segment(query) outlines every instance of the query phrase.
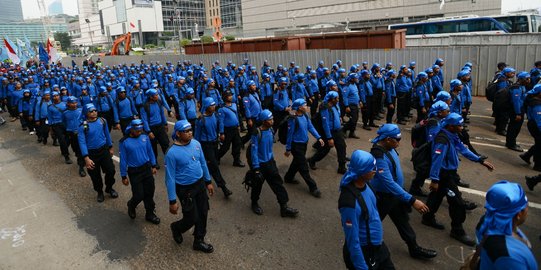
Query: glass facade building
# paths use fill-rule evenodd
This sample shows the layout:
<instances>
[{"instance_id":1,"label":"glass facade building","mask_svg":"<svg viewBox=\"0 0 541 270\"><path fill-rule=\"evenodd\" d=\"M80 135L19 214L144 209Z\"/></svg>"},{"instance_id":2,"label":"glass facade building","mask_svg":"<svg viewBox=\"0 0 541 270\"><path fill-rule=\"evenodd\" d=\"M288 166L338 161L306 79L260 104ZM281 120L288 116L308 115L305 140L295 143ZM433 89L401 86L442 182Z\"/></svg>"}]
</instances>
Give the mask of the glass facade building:
<instances>
[{"instance_id":1,"label":"glass facade building","mask_svg":"<svg viewBox=\"0 0 541 270\"><path fill-rule=\"evenodd\" d=\"M22 8L20 0L0 0L0 6L2 10L2 21L5 22L9 21L10 22L21 22L24 20L23 15Z\"/></svg>"},{"instance_id":2,"label":"glass facade building","mask_svg":"<svg viewBox=\"0 0 541 270\"><path fill-rule=\"evenodd\" d=\"M162 0L162 9L164 32L168 32L173 36L178 36L180 30L182 38L186 38L190 39L197 36L195 29L195 25L197 24L198 31L202 31L206 28L205 17L205 7L204 0Z\"/></svg>"}]
</instances>

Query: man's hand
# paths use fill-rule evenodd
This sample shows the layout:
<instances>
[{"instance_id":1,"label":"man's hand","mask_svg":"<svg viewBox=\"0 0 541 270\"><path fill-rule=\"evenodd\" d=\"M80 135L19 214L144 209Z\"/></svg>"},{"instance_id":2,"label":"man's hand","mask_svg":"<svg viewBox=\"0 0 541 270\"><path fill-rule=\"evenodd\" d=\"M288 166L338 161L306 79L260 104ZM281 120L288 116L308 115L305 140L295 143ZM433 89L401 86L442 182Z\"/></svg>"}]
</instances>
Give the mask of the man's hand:
<instances>
[{"instance_id":1,"label":"man's hand","mask_svg":"<svg viewBox=\"0 0 541 270\"><path fill-rule=\"evenodd\" d=\"M388 108L392 110L393 109L395 108L394 104L390 104L389 103Z\"/></svg>"},{"instance_id":2,"label":"man's hand","mask_svg":"<svg viewBox=\"0 0 541 270\"><path fill-rule=\"evenodd\" d=\"M95 166L94 162L88 157L86 157L85 160L85 167L90 170L93 170Z\"/></svg>"},{"instance_id":3,"label":"man's hand","mask_svg":"<svg viewBox=\"0 0 541 270\"><path fill-rule=\"evenodd\" d=\"M329 139L328 142L329 147L334 147L334 140L333 139Z\"/></svg>"},{"instance_id":4,"label":"man's hand","mask_svg":"<svg viewBox=\"0 0 541 270\"><path fill-rule=\"evenodd\" d=\"M250 119L248 119L247 122L248 127L250 127L250 129L253 125L253 121Z\"/></svg>"},{"instance_id":5,"label":"man's hand","mask_svg":"<svg viewBox=\"0 0 541 270\"><path fill-rule=\"evenodd\" d=\"M289 151L287 151L283 154L287 157L289 157L291 154L291 152Z\"/></svg>"},{"instance_id":6,"label":"man's hand","mask_svg":"<svg viewBox=\"0 0 541 270\"><path fill-rule=\"evenodd\" d=\"M110 155L113 156L114 156L114 150L112 146L109 150Z\"/></svg>"},{"instance_id":7,"label":"man's hand","mask_svg":"<svg viewBox=\"0 0 541 270\"><path fill-rule=\"evenodd\" d=\"M485 162L484 160L481 164L485 167L490 171L493 171L495 168L493 164L485 160Z\"/></svg>"},{"instance_id":8,"label":"man's hand","mask_svg":"<svg viewBox=\"0 0 541 270\"><path fill-rule=\"evenodd\" d=\"M318 141L320 144L320 146L324 146L325 144L323 140L324 139L319 138L321 139L318 139Z\"/></svg>"},{"instance_id":9,"label":"man's hand","mask_svg":"<svg viewBox=\"0 0 541 270\"><path fill-rule=\"evenodd\" d=\"M164 124L164 129L166 133L168 132L169 128L167 124L165 126Z\"/></svg>"},{"instance_id":10,"label":"man's hand","mask_svg":"<svg viewBox=\"0 0 541 270\"><path fill-rule=\"evenodd\" d=\"M413 208L417 210L419 213L424 214L428 212L429 210L428 206L423 202L417 199L416 199L413 205Z\"/></svg>"},{"instance_id":11,"label":"man's hand","mask_svg":"<svg viewBox=\"0 0 541 270\"><path fill-rule=\"evenodd\" d=\"M346 107L345 112L349 114L351 111L352 110L348 107Z\"/></svg>"},{"instance_id":12,"label":"man's hand","mask_svg":"<svg viewBox=\"0 0 541 270\"><path fill-rule=\"evenodd\" d=\"M115 130L120 130L120 124L116 124L114 127Z\"/></svg>"},{"instance_id":13,"label":"man's hand","mask_svg":"<svg viewBox=\"0 0 541 270\"><path fill-rule=\"evenodd\" d=\"M222 143L225 139L225 136L226 135L222 134L219 136L219 139Z\"/></svg>"},{"instance_id":14,"label":"man's hand","mask_svg":"<svg viewBox=\"0 0 541 270\"><path fill-rule=\"evenodd\" d=\"M426 113L426 109L424 106L421 110L424 115Z\"/></svg>"},{"instance_id":15,"label":"man's hand","mask_svg":"<svg viewBox=\"0 0 541 270\"><path fill-rule=\"evenodd\" d=\"M520 122L522 120L522 116L520 115L516 115L515 120L516 122Z\"/></svg>"},{"instance_id":16,"label":"man's hand","mask_svg":"<svg viewBox=\"0 0 541 270\"><path fill-rule=\"evenodd\" d=\"M154 136L153 132L150 132L148 135L151 140L154 140L155 138L155 134Z\"/></svg>"},{"instance_id":17,"label":"man's hand","mask_svg":"<svg viewBox=\"0 0 541 270\"><path fill-rule=\"evenodd\" d=\"M436 182L431 182L429 187L430 191L437 192L439 187L439 184Z\"/></svg>"},{"instance_id":18,"label":"man's hand","mask_svg":"<svg viewBox=\"0 0 541 270\"><path fill-rule=\"evenodd\" d=\"M151 170L153 175L155 175L157 173L157 169L153 167Z\"/></svg>"},{"instance_id":19,"label":"man's hand","mask_svg":"<svg viewBox=\"0 0 541 270\"><path fill-rule=\"evenodd\" d=\"M169 117L173 117L173 115L172 111L169 111L168 114Z\"/></svg>"},{"instance_id":20,"label":"man's hand","mask_svg":"<svg viewBox=\"0 0 541 270\"><path fill-rule=\"evenodd\" d=\"M208 191L210 196L213 196L214 194L214 187L212 183L210 183L206 185L206 187Z\"/></svg>"},{"instance_id":21,"label":"man's hand","mask_svg":"<svg viewBox=\"0 0 541 270\"><path fill-rule=\"evenodd\" d=\"M129 180L126 176L126 178L122 178L122 183L126 186L130 185L129 184Z\"/></svg>"},{"instance_id":22,"label":"man's hand","mask_svg":"<svg viewBox=\"0 0 541 270\"><path fill-rule=\"evenodd\" d=\"M179 203L177 202L174 204L169 206L169 212L172 214L176 215L178 212L179 207Z\"/></svg>"}]
</instances>

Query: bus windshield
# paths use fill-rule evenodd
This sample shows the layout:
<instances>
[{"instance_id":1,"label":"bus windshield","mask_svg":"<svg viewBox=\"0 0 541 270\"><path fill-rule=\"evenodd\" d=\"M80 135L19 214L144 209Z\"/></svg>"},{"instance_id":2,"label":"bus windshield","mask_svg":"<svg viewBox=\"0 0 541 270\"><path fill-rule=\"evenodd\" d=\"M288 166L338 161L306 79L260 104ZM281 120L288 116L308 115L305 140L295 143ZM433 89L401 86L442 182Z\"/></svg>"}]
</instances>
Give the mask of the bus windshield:
<instances>
[{"instance_id":1,"label":"bus windshield","mask_svg":"<svg viewBox=\"0 0 541 270\"><path fill-rule=\"evenodd\" d=\"M494 17L494 19L501 23L509 33L515 33L530 32L529 29L528 17L525 15L521 16L517 16L516 15L512 16ZM533 29L531 30L535 31L538 29Z\"/></svg>"}]
</instances>

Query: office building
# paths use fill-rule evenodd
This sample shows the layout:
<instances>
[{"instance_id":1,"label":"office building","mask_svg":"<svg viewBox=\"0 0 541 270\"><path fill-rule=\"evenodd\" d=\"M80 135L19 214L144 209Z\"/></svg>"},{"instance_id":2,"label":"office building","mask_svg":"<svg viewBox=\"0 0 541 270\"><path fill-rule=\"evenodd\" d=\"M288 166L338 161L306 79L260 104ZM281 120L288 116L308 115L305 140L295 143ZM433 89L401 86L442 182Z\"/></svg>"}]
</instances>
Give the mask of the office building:
<instances>
[{"instance_id":1,"label":"office building","mask_svg":"<svg viewBox=\"0 0 541 270\"><path fill-rule=\"evenodd\" d=\"M23 15L22 8L20 0L0 0L0 6L2 10L2 21L5 22L21 22L24 20Z\"/></svg>"}]
</instances>

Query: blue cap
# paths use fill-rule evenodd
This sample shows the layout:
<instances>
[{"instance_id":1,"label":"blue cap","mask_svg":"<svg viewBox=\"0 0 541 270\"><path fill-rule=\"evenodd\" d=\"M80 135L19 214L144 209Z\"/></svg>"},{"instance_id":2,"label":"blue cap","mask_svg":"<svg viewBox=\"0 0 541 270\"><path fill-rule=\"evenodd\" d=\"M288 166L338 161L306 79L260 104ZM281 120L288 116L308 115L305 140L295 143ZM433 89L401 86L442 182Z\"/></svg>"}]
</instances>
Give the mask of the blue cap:
<instances>
[{"instance_id":1,"label":"blue cap","mask_svg":"<svg viewBox=\"0 0 541 270\"><path fill-rule=\"evenodd\" d=\"M380 64L378 63L374 63L371 69L379 68L380 66Z\"/></svg>"},{"instance_id":2,"label":"blue cap","mask_svg":"<svg viewBox=\"0 0 541 270\"><path fill-rule=\"evenodd\" d=\"M329 91L326 95L324 99L324 102L328 102L331 99L338 98L339 96L338 92L334 91Z\"/></svg>"},{"instance_id":3,"label":"blue cap","mask_svg":"<svg viewBox=\"0 0 541 270\"><path fill-rule=\"evenodd\" d=\"M519 72L517 76L518 79L526 79L531 77L530 73L526 71L521 71L523 72Z\"/></svg>"},{"instance_id":4,"label":"blue cap","mask_svg":"<svg viewBox=\"0 0 541 270\"><path fill-rule=\"evenodd\" d=\"M461 115L456 113L450 113L447 117L443 119L442 123L442 127L446 127L448 125L463 125L463 119Z\"/></svg>"},{"instance_id":5,"label":"blue cap","mask_svg":"<svg viewBox=\"0 0 541 270\"><path fill-rule=\"evenodd\" d=\"M287 78L283 77L279 79L279 83L282 84L283 83L287 84L288 83Z\"/></svg>"},{"instance_id":6,"label":"blue cap","mask_svg":"<svg viewBox=\"0 0 541 270\"><path fill-rule=\"evenodd\" d=\"M322 61L321 59L318 64L321 65L325 64L324 63L323 59Z\"/></svg>"},{"instance_id":7,"label":"blue cap","mask_svg":"<svg viewBox=\"0 0 541 270\"><path fill-rule=\"evenodd\" d=\"M363 70L362 69L360 73L361 75L362 76L363 76L370 73L369 72L369 71L364 69Z\"/></svg>"},{"instance_id":8,"label":"blue cap","mask_svg":"<svg viewBox=\"0 0 541 270\"><path fill-rule=\"evenodd\" d=\"M338 69L338 73L344 73L347 71L343 68L339 68L341 69Z\"/></svg>"},{"instance_id":9,"label":"blue cap","mask_svg":"<svg viewBox=\"0 0 541 270\"><path fill-rule=\"evenodd\" d=\"M29 89L24 89L23 91L23 95L25 93L31 93Z\"/></svg>"},{"instance_id":10,"label":"blue cap","mask_svg":"<svg viewBox=\"0 0 541 270\"><path fill-rule=\"evenodd\" d=\"M176 137L176 132L181 132L192 128L191 124L186 120L180 120L176 122L174 126L174 131L172 137L174 140L178 137Z\"/></svg>"},{"instance_id":11,"label":"blue cap","mask_svg":"<svg viewBox=\"0 0 541 270\"><path fill-rule=\"evenodd\" d=\"M117 90L119 93L122 92L126 92L126 90L123 86L119 86L117 89Z\"/></svg>"},{"instance_id":12,"label":"blue cap","mask_svg":"<svg viewBox=\"0 0 541 270\"><path fill-rule=\"evenodd\" d=\"M436 64L431 67L434 69L440 69L440 66Z\"/></svg>"},{"instance_id":13,"label":"blue cap","mask_svg":"<svg viewBox=\"0 0 541 270\"><path fill-rule=\"evenodd\" d=\"M436 65L440 64L445 61L441 58L437 58L435 62Z\"/></svg>"},{"instance_id":14,"label":"blue cap","mask_svg":"<svg viewBox=\"0 0 541 270\"><path fill-rule=\"evenodd\" d=\"M215 106L216 104L215 100L213 100L215 99L211 97L207 97L203 99L202 106L202 112L206 111L207 108L211 106Z\"/></svg>"},{"instance_id":15,"label":"blue cap","mask_svg":"<svg viewBox=\"0 0 541 270\"><path fill-rule=\"evenodd\" d=\"M324 72L329 71L329 68L325 67L323 69Z\"/></svg>"},{"instance_id":16,"label":"blue cap","mask_svg":"<svg viewBox=\"0 0 541 270\"><path fill-rule=\"evenodd\" d=\"M305 75L302 73L301 73L297 75L296 78L298 80L304 80L305 79Z\"/></svg>"},{"instance_id":17,"label":"blue cap","mask_svg":"<svg viewBox=\"0 0 541 270\"><path fill-rule=\"evenodd\" d=\"M466 76L470 74L470 72L466 70L462 70L457 74L457 78L460 78Z\"/></svg>"},{"instance_id":18,"label":"blue cap","mask_svg":"<svg viewBox=\"0 0 541 270\"><path fill-rule=\"evenodd\" d=\"M269 120L273 118L273 116L271 111L267 109L266 109L262 111L258 114L257 120L262 122L263 121Z\"/></svg>"},{"instance_id":19,"label":"blue cap","mask_svg":"<svg viewBox=\"0 0 541 270\"><path fill-rule=\"evenodd\" d=\"M436 113L442 111L448 110L450 109L447 103L441 100L436 102L430 107L430 111Z\"/></svg>"},{"instance_id":20,"label":"blue cap","mask_svg":"<svg viewBox=\"0 0 541 270\"><path fill-rule=\"evenodd\" d=\"M428 76L428 74L424 72L420 72L417 76L417 78L427 78Z\"/></svg>"},{"instance_id":21,"label":"blue cap","mask_svg":"<svg viewBox=\"0 0 541 270\"><path fill-rule=\"evenodd\" d=\"M89 103L85 105L84 110L85 108L85 113L87 113L92 110L96 110L96 107L93 105L95 104Z\"/></svg>"},{"instance_id":22,"label":"blue cap","mask_svg":"<svg viewBox=\"0 0 541 270\"><path fill-rule=\"evenodd\" d=\"M194 89L190 87L189 86L186 90L186 94L194 94Z\"/></svg>"},{"instance_id":23,"label":"blue cap","mask_svg":"<svg viewBox=\"0 0 541 270\"><path fill-rule=\"evenodd\" d=\"M143 121L140 119L135 119L130 122L130 124L131 128L135 130L142 130L143 128Z\"/></svg>"},{"instance_id":24,"label":"blue cap","mask_svg":"<svg viewBox=\"0 0 541 270\"><path fill-rule=\"evenodd\" d=\"M247 85L248 86L256 85L255 81L251 80L250 80L246 83Z\"/></svg>"},{"instance_id":25,"label":"blue cap","mask_svg":"<svg viewBox=\"0 0 541 270\"><path fill-rule=\"evenodd\" d=\"M146 95L149 97L154 96L158 94L158 91L156 89L150 88L152 89L148 89L146 92Z\"/></svg>"},{"instance_id":26,"label":"blue cap","mask_svg":"<svg viewBox=\"0 0 541 270\"><path fill-rule=\"evenodd\" d=\"M440 101L444 101L444 102L450 99L451 99L451 95L448 92L444 91L440 91L436 96L435 100L433 101L435 102Z\"/></svg>"},{"instance_id":27,"label":"blue cap","mask_svg":"<svg viewBox=\"0 0 541 270\"><path fill-rule=\"evenodd\" d=\"M99 93L103 93L108 91L107 90L106 87L102 86L99 88Z\"/></svg>"},{"instance_id":28,"label":"blue cap","mask_svg":"<svg viewBox=\"0 0 541 270\"><path fill-rule=\"evenodd\" d=\"M293 110L298 110L301 106L306 105L307 102L306 101L304 98L300 98L298 99L297 99L293 102L292 107Z\"/></svg>"},{"instance_id":29,"label":"blue cap","mask_svg":"<svg viewBox=\"0 0 541 270\"><path fill-rule=\"evenodd\" d=\"M399 70L401 70L407 68L407 66L405 65L401 65L399 68Z\"/></svg>"},{"instance_id":30,"label":"blue cap","mask_svg":"<svg viewBox=\"0 0 541 270\"><path fill-rule=\"evenodd\" d=\"M59 96L59 92L55 91L53 91L52 94L52 96Z\"/></svg>"},{"instance_id":31,"label":"blue cap","mask_svg":"<svg viewBox=\"0 0 541 270\"><path fill-rule=\"evenodd\" d=\"M465 65L465 67L470 67L470 68L474 65L470 62L466 62Z\"/></svg>"},{"instance_id":32,"label":"blue cap","mask_svg":"<svg viewBox=\"0 0 541 270\"><path fill-rule=\"evenodd\" d=\"M386 138L396 138L400 139L401 137L401 132L399 127L395 124L384 124L378 129L377 134L379 135L370 142L375 143L376 143Z\"/></svg>"},{"instance_id":33,"label":"blue cap","mask_svg":"<svg viewBox=\"0 0 541 270\"><path fill-rule=\"evenodd\" d=\"M67 99L67 103L72 103L70 104L77 103L78 101L78 99L77 98L73 96L69 96Z\"/></svg>"},{"instance_id":34,"label":"blue cap","mask_svg":"<svg viewBox=\"0 0 541 270\"><path fill-rule=\"evenodd\" d=\"M270 78L270 75L267 73L263 73L262 76L263 79Z\"/></svg>"},{"instance_id":35,"label":"blue cap","mask_svg":"<svg viewBox=\"0 0 541 270\"><path fill-rule=\"evenodd\" d=\"M416 65L416 62L415 61L411 61L409 64L410 68L411 67Z\"/></svg>"},{"instance_id":36,"label":"blue cap","mask_svg":"<svg viewBox=\"0 0 541 270\"><path fill-rule=\"evenodd\" d=\"M312 70L312 68L309 64L306 68L307 71Z\"/></svg>"},{"instance_id":37,"label":"blue cap","mask_svg":"<svg viewBox=\"0 0 541 270\"><path fill-rule=\"evenodd\" d=\"M427 70L426 68L424 72L428 74L429 73L433 73L434 72L432 68L427 68Z\"/></svg>"},{"instance_id":38,"label":"blue cap","mask_svg":"<svg viewBox=\"0 0 541 270\"><path fill-rule=\"evenodd\" d=\"M386 73L387 77L389 77L396 74L396 71L393 69L390 70L386 72L388 73ZM366 71L365 69L366 73L369 73Z\"/></svg>"},{"instance_id":39,"label":"blue cap","mask_svg":"<svg viewBox=\"0 0 541 270\"><path fill-rule=\"evenodd\" d=\"M334 80L330 80L326 83L326 87L331 88L329 87L335 86L337 85L335 81Z\"/></svg>"},{"instance_id":40,"label":"blue cap","mask_svg":"<svg viewBox=\"0 0 541 270\"><path fill-rule=\"evenodd\" d=\"M348 169L346 173L342 178L340 182L341 187L346 185L353 181L357 180L358 177L372 171L376 171L376 161L374 157L369 153L365 151L361 150L355 150L352 154L348 165Z\"/></svg>"},{"instance_id":41,"label":"blue cap","mask_svg":"<svg viewBox=\"0 0 541 270\"><path fill-rule=\"evenodd\" d=\"M44 91L43 95L49 95L52 93L48 90Z\"/></svg>"},{"instance_id":42,"label":"blue cap","mask_svg":"<svg viewBox=\"0 0 541 270\"><path fill-rule=\"evenodd\" d=\"M517 71L513 68L511 67L507 67L502 70L502 74L508 73L512 73Z\"/></svg>"},{"instance_id":43,"label":"blue cap","mask_svg":"<svg viewBox=\"0 0 541 270\"><path fill-rule=\"evenodd\" d=\"M358 78L358 75L355 73L350 73L347 78L348 81L350 81Z\"/></svg>"},{"instance_id":44,"label":"blue cap","mask_svg":"<svg viewBox=\"0 0 541 270\"><path fill-rule=\"evenodd\" d=\"M451 91L456 87L462 85L462 82L461 81L457 79L454 79L450 81L450 85Z\"/></svg>"}]
</instances>

